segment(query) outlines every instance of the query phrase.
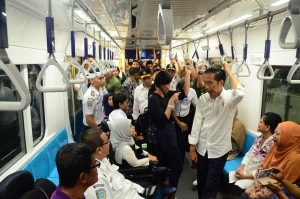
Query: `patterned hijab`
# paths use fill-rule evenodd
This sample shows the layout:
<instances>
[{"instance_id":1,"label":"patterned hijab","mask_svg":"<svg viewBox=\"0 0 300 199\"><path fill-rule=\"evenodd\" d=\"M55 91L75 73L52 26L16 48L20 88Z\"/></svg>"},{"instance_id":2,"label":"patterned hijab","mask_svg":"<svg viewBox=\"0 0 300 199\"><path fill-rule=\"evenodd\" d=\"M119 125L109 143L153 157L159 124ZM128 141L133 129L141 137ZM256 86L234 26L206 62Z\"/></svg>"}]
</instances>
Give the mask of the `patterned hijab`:
<instances>
[{"instance_id":1,"label":"patterned hijab","mask_svg":"<svg viewBox=\"0 0 300 199\"><path fill-rule=\"evenodd\" d=\"M281 133L279 142L278 146L273 146L270 150L263 162L263 168L268 169L266 168L277 167L282 169L286 180L293 183L298 180L300 180L300 169L298 168L300 165L300 125L293 122L287 121L288 122L283 122L278 125L280 125Z\"/></svg>"},{"instance_id":2,"label":"patterned hijab","mask_svg":"<svg viewBox=\"0 0 300 199\"><path fill-rule=\"evenodd\" d=\"M134 140L130 134L129 133L129 129L132 121L126 118L119 118L119 119L113 122L112 125L112 129L110 137L110 142L111 140L112 147L115 152L115 159L118 164L122 164L122 159L123 155L124 147L128 145L131 146L135 144Z\"/></svg>"}]
</instances>

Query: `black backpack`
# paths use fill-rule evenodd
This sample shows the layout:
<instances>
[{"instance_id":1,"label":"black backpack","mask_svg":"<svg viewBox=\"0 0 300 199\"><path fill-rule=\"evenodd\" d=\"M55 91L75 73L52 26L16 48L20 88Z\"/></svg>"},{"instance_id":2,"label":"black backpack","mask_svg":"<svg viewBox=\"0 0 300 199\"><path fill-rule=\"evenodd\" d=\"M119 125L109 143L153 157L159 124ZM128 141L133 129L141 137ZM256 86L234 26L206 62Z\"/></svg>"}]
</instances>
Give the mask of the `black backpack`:
<instances>
[{"instance_id":1,"label":"black backpack","mask_svg":"<svg viewBox=\"0 0 300 199\"><path fill-rule=\"evenodd\" d=\"M138 118L137 117L136 126L136 131L138 135L143 135L144 139L147 140L149 129L149 128L151 124L151 117L149 113L148 108L145 108L145 109L144 113L140 114Z\"/></svg>"}]
</instances>

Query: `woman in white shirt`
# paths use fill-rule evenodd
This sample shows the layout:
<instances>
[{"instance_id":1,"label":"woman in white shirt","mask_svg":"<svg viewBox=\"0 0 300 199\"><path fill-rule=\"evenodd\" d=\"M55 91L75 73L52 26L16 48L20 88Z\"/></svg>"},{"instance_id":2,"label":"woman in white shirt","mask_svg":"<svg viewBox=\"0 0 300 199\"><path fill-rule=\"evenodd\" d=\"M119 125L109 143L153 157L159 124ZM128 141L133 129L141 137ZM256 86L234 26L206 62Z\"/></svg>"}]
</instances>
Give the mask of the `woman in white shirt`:
<instances>
[{"instance_id":1,"label":"woman in white shirt","mask_svg":"<svg viewBox=\"0 0 300 199\"><path fill-rule=\"evenodd\" d=\"M115 153L115 159L116 163L122 165L122 168L130 166L131 167L145 166L149 165L150 160L151 161L157 161L156 157L143 150L136 145L133 138L136 134L135 127L131 125L131 120L130 120L126 118L120 118L112 123L112 127L110 139L111 141L112 147Z\"/></svg>"},{"instance_id":2,"label":"woman in white shirt","mask_svg":"<svg viewBox=\"0 0 300 199\"><path fill-rule=\"evenodd\" d=\"M235 185L239 186L241 189L245 189L251 186L253 182L256 172L263 161L269 150L274 144L273 137L274 132L278 124L282 122L282 118L277 114L272 112L268 112L263 115L258 124L258 130L261 134L255 140L252 146L243 159L241 164L236 171L231 171L229 174L229 183L235 182Z\"/></svg>"},{"instance_id":3,"label":"woman in white shirt","mask_svg":"<svg viewBox=\"0 0 300 199\"><path fill-rule=\"evenodd\" d=\"M127 120L127 116L125 112L128 108L128 99L126 95L122 93L117 93L113 95L113 103L115 110L112 111L109 115L109 121L112 123L117 120L121 118L126 118Z\"/></svg>"}]
</instances>

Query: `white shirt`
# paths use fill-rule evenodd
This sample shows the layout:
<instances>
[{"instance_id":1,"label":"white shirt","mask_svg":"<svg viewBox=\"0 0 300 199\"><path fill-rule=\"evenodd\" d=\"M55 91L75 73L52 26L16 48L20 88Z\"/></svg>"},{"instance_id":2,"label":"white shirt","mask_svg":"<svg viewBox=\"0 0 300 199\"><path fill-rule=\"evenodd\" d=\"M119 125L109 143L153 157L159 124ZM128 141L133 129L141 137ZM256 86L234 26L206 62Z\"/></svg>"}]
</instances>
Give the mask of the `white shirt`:
<instances>
[{"instance_id":1,"label":"white shirt","mask_svg":"<svg viewBox=\"0 0 300 199\"><path fill-rule=\"evenodd\" d=\"M83 97L88 88L87 85L87 81L81 84L74 84L75 87L79 88L79 90L77 94L77 99L79 100L83 100ZM81 72L80 74L80 78L83 78L83 74ZM85 74L87 74L87 72L88 71L84 70Z\"/></svg>"},{"instance_id":2,"label":"white shirt","mask_svg":"<svg viewBox=\"0 0 300 199\"><path fill-rule=\"evenodd\" d=\"M189 88L188 96L182 100L177 100L175 103L175 110L176 116L180 117L184 117L189 114L190 106L192 103L195 108L197 104L197 96L196 92L193 88Z\"/></svg>"},{"instance_id":3,"label":"white shirt","mask_svg":"<svg viewBox=\"0 0 300 199\"><path fill-rule=\"evenodd\" d=\"M178 83L179 83L180 79L177 75L176 77L173 77L170 85L170 90L175 91Z\"/></svg>"},{"instance_id":4,"label":"white shirt","mask_svg":"<svg viewBox=\"0 0 300 199\"><path fill-rule=\"evenodd\" d=\"M93 115L93 117L96 123L99 125L104 117L104 112L102 103L103 101L103 95L107 93L106 88L98 90L91 85L88 89L84 95L82 103L83 107L83 121L84 125L89 126L86 121L86 115Z\"/></svg>"},{"instance_id":5,"label":"white shirt","mask_svg":"<svg viewBox=\"0 0 300 199\"><path fill-rule=\"evenodd\" d=\"M133 167L146 166L150 165L149 164L149 159L147 157L142 159L137 159L137 158L134 152L130 146L128 145L126 145L123 152L122 159L126 160L129 165ZM143 155L145 156L149 153L143 150ZM135 147L137 149L139 148L136 144Z\"/></svg>"},{"instance_id":6,"label":"white shirt","mask_svg":"<svg viewBox=\"0 0 300 199\"><path fill-rule=\"evenodd\" d=\"M206 151L209 158L217 158L222 156L232 149L231 140L231 135L233 120L235 113L237 105L243 98L245 94L244 89L241 85L238 85L236 90L227 90L223 89L220 95L215 99L211 99L209 93L201 95L197 103L195 115L191 133L189 136L189 143L192 145L197 145L196 149L200 155L205 156Z\"/></svg>"},{"instance_id":7,"label":"white shirt","mask_svg":"<svg viewBox=\"0 0 300 199\"><path fill-rule=\"evenodd\" d=\"M97 199L101 198L112 199L144 199L137 193L143 193L144 189L143 187L124 178L124 177L118 170L118 166L114 165L111 165L107 158L104 158L101 162L100 168L98 168L98 181L87 189L84 194L87 199Z\"/></svg>"},{"instance_id":8,"label":"white shirt","mask_svg":"<svg viewBox=\"0 0 300 199\"><path fill-rule=\"evenodd\" d=\"M140 114L144 113L145 108L149 107L148 106L148 96L149 88L145 88L142 84L137 87L136 88L134 94L133 112L132 116L134 121L135 120L136 120Z\"/></svg>"},{"instance_id":9,"label":"white shirt","mask_svg":"<svg viewBox=\"0 0 300 199\"><path fill-rule=\"evenodd\" d=\"M127 116L125 112L120 109L117 109L113 111L109 114L109 121L112 123L118 119L123 118L127 118Z\"/></svg>"}]
</instances>

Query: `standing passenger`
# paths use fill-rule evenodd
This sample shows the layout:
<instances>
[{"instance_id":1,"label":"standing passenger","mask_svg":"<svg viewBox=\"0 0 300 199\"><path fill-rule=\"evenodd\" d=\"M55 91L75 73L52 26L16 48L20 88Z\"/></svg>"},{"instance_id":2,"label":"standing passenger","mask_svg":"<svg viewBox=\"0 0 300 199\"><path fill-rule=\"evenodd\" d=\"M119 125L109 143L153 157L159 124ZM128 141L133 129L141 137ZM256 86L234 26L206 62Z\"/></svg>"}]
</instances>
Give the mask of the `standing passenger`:
<instances>
[{"instance_id":1,"label":"standing passenger","mask_svg":"<svg viewBox=\"0 0 300 199\"><path fill-rule=\"evenodd\" d=\"M244 89L235 78L232 73L229 64L225 62L225 70L213 67L206 70L204 74L205 87L207 92L198 99L191 135L189 136L190 150L190 157L192 161L197 163L198 199L207 198L216 198L220 180L224 166L226 162L227 156L231 148L231 137L232 123L237 105L243 98L245 94ZM228 75L230 79L232 90L226 90L223 88L226 78L225 71Z\"/></svg>"},{"instance_id":2,"label":"standing passenger","mask_svg":"<svg viewBox=\"0 0 300 199\"><path fill-rule=\"evenodd\" d=\"M103 95L107 93L106 89L104 87L104 75L99 75L101 76L96 76L94 79L90 79L89 82L90 82L90 86L84 95L82 103L83 103L83 119L84 127L83 131L90 128L98 128L99 125L104 117L103 108L103 102L102 104L103 99Z\"/></svg>"},{"instance_id":3,"label":"standing passenger","mask_svg":"<svg viewBox=\"0 0 300 199\"><path fill-rule=\"evenodd\" d=\"M179 179L182 169L182 163L179 150L177 143L177 138L175 130L174 121L172 116L172 112L175 103L178 99L178 97L182 99L187 95L189 89L190 75L190 69L186 68L186 81L184 87L185 92L180 95L182 97L179 97L180 92L169 92L170 88L170 84L172 80L172 76L168 73L164 71L159 72L156 77L154 82L155 90L152 94L149 90L150 96L148 100L148 105L149 113L153 122L153 126L156 130L156 140L159 150L162 154L163 158L158 161L163 161L170 170L169 177L169 187L177 188L178 183ZM151 91L153 87L152 85Z\"/></svg>"}]
</instances>

